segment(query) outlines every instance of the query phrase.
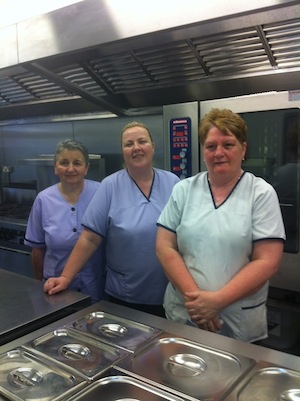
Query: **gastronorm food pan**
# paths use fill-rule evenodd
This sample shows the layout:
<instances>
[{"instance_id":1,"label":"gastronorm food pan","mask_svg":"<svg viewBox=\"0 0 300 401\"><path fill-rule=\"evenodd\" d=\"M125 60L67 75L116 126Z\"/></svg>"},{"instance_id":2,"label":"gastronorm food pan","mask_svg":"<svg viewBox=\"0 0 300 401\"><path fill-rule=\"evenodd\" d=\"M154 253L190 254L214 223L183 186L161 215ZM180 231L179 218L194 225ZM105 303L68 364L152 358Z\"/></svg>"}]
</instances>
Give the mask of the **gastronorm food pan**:
<instances>
[{"instance_id":1,"label":"gastronorm food pan","mask_svg":"<svg viewBox=\"0 0 300 401\"><path fill-rule=\"evenodd\" d=\"M259 361L253 368L232 391L226 398L226 401L300 401L300 372L292 370L263 361Z\"/></svg>"},{"instance_id":2,"label":"gastronorm food pan","mask_svg":"<svg viewBox=\"0 0 300 401\"><path fill-rule=\"evenodd\" d=\"M66 328L60 328L23 345L27 349L37 354L68 366L69 367L76 370L77 373L81 374L87 379L93 380L98 375L108 368L114 363L128 353L124 350L113 347L105 343L102 343L73 330L71 331Z\"/></svg>"},{"instance_id":3,"label":"gastronorm food pan","mask_svg":"<svg viewBox=\"0 0 300 401\"><path fill-rule=\"evenodd\" d=\"M114 375L110 375L99 379L69 399L67 401L94 401L98 400L105 401L185 401L185 400L163 390L157 387L153 386L135 378L123 374L120 372Z\"/></svg>"},{"instance_id":4,"label":"gastronorm food pan","mask_svg":"<svg viewBox=\"0 0 300 401\"><path fill-rule=\"evenodd\" d=\"M162 331L140 323L139 323L100 311L95 311L75 321L71 325L71 327L97 339L112 345L123 348L132 352L141 344L153 337Z\"/></svg>"},{"instance_id":5,"label":"gastronorm food pan","mask_svg":"<svg viewBox=\"0 0 300 401\"><path fill-rule=\"evenodd\" d=\"M116 365L116 368L135 377L144 379L151 384L156 383L163 388L187 399L208 400L218 400L228 392L237 380L241 378L254 365L255 361L249 358L232 354L198 344L182 338L174 336L168 333L163 333L140 348L133 354L127 356Z\"/></svg>"},{"instance_id":6,"label":"gastronorm food pan","mask_svg":"<svg viewBox=\"0 0 300 401\"><path fill-rule=\"evenodd\" d=\"M17 401L56 401L64 399L87 384L83 379L63 370L59 367L48 364L44 360L40 359L19 347L4 354L0 355L0 392L1 396L6 397L10 400Z\"/></svg>"}]
</instances>

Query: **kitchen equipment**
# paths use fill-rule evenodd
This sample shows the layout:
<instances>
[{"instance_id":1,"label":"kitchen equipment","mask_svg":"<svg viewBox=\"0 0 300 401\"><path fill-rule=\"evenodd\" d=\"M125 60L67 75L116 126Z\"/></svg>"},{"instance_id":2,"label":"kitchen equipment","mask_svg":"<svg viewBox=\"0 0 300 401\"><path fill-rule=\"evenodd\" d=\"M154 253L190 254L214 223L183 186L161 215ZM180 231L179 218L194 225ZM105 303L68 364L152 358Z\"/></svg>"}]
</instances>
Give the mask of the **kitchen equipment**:
<instances>
[{"instance_id":1,"label":"kitchen equipment","mask_svg":"<svg viewBox=\"0 0 300 401\"><path fill-rule=\"evenodd\" d=\"M124 375L116 370L114 374L104 377L89 385L85 390L81 391L73 397L70 398L69 401L94 401L99 399L107 401L167 401L165 400L174 401L184 401L184 400L153 386L129 376Z\"/></svg>"},{"instance_id":2,"label":"kitchen equipment","mask_svg":"<svg viewBox=\"0 0 300 401\"><path fill-rule=\"evenodd\" d=\"M177 395L192 400L219 400L229 391L236 381L240 379L255 363L252 359L204 346L176 336L169 333L161 333L160 335L140 348L133 354L126 357L117 364L117 368L132 375L137 378L142 378L152 384L157 383L160 387Z\"/></svg>"},{"instance_id":3,"label":"kitchen equipment","mask_svg":"<svg viewBox=\"0 0 300 401\"><path fill-rule=\"evenodd\" d=\"M83 375L85 379L94 379L114 363L127 354L123 349L117 349L88 337L79 332L71 331L66 328L60 328L40 337L31 342L24 345L25 348L34 353L50 360L61 364L63 369L65 364L77 374Z\"/></svg>"},{"instance_id":4,"label":"kitchen equipment","mask_svg":"<svg viewBox=\"0 0 300 401\"><path fill-rule=\"evenodd\" d=\"M51 401L58 401L78 390L82 388L86 383L83 379L67 371L62 370L59 366L53 364L49 364L44 360L33 355L20 347L3 354L0 357L0 395L6 397L10 400L17 401L32 401L36 400Z\"/></svg>"},{"instance_id":5,"label":"kitchen equipment","mask_svg":"<svg viewBox=\"0 0 300 401\"><path fill-rule=\"evenodd\" d=\"M71 325L71 327L87 335L111 345L122 348L126 350L133 351L140 345L151 338L160 333L160 330L142 324L100 311L95 311L75 321Z\"/></svg>"},{"instance_id":6,"label":"kitchen equipment","mask_svg":"<svg viewBox=\"0 0 300 401\"><path fill-rule=\"evenodd\" d=\"M224 401L300 401L300 373L280 366L274 365L265 361L259 361L247 375L243 379Z\"/></svg>"}]
</instances>

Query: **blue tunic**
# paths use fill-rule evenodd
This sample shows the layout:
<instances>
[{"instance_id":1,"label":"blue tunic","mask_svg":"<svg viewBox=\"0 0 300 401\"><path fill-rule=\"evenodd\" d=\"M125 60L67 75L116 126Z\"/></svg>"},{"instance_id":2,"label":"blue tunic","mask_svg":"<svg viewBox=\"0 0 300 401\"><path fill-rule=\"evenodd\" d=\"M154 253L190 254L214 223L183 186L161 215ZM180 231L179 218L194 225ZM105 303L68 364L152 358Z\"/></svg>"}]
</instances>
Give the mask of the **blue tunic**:
<instances>
[{"instance_id":1,"label":"blue tunic","mask_svg":"<svg viewBox=\"0 0 300 401\"><path fill-rule=\"evenodd\" d=\"M250 173L245 173L226 200L219 207L215 206L209 186L206 172L202 172L179 183L174 189L169 201L158 220L158 224L176 233L178 248L189 271L201 289L215 291L222 287L241 269L250 261L253 242L266 239L285 239L285 232L278 200L275 190L270 184ZM267 333L266 308L265 304L267 299L268 291L268 283L257 292L230 305L220 312L220 316L223 322L222 334L245 341L253 341L266 337ZM166 289L165 306L167 317L182 323L189 323L189 316L180 293L170 283Z\"/></svg>"},{"instance_id":2,"label":"blue tunic","mask_svg":"<svg viewBox=\"0 0 300 401\"><path fill-rule=\"evenodd\" d=\"M98 182L90 180L84 180L84 188L76 204L72 205L66 201L58 188L58 184L55 184L38 193L34 202L29 218L24 243L33 248L46 248L43 271L43 275L45 279L60 275L72 250L78 239L83 228L81 224L82 218L85 211L96 191L101 184ZM104 274L104 264L102 258L102 249L100 247L77 276L73 280L69 288L80 291L91 296L93 302L98 301L103 298Z\"/></svg>"},{"instance_id":3,"label":"blue tunic","mask_svg":"<svg viewBox=\"0 0 300 401\"><path fill-rule=\"evenodd\" d=\"M83 217L83 225L97 233L106 239L106 256L107 266L105 292L126 302L154 305L161 305L167 281L162 268L156 256L155 248L157 227L156 222L159 215L170 195L173 187L179 180L175 174L159 169L154 169L154 180L149 198L146 197L124 169L105 178Z\"/></svg>"}]
</instances>

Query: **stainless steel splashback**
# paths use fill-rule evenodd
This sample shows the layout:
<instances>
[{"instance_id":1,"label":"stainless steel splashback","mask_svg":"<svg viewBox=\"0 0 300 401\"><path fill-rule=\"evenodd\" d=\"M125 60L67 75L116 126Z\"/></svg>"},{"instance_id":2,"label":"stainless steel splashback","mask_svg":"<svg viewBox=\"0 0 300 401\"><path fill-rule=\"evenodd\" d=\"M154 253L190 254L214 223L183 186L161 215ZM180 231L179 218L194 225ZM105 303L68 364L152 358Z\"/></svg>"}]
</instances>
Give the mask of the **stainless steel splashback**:
<instances>
[{"instance_id":1,"label":"stainless steel splashback","mask_svg":"<svg viewBox=\"0 0 300 401\"><path fill-rule=\"evenodd\" d=\"M58 177L54 173L54 154L43 154L36 157L16 161L16 164L21 166L30 165L35 166L36 170L36 188L38 192L57 182L58 182ZM90 165L87 176L86 178L91 179L97 181L101 181L105 176L105 159L100 156L102 155L94 154L90 154L89 159Z\"/></svg>"}]
</instances>

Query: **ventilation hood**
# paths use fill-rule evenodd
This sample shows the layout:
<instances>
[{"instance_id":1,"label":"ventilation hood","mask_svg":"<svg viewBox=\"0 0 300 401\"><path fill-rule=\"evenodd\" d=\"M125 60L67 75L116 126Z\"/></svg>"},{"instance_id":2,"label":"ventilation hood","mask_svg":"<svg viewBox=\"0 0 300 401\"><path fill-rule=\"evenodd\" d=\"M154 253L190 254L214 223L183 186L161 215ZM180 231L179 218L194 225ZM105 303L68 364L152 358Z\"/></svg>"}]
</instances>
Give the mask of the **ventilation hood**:
<instances>
[{"instance_id":1,"label":"ventilation hood","mask_svg":"<svg viewBox=\"0 0 300 401\"><path fill-rule=\"evenodd\" d=\"M206 100L273 91L300 90L300 1L268 0L237 1L213 0L206 2L187 0L140 2L132 0L86 0L37 17L0 28L0 121L46 116L83 115L113 115L121 116L160 112L163 105Z\"/></svg>"}]
</instances>

